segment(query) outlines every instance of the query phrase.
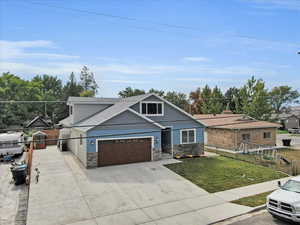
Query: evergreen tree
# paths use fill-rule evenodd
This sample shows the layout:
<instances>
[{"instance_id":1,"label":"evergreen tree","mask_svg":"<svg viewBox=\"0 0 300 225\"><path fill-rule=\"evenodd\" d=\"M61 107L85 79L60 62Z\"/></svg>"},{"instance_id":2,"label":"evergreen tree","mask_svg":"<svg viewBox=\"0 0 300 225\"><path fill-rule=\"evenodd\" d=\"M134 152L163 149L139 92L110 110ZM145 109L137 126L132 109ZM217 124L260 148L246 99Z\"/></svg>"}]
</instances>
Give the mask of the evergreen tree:
<instances>
[{"instance_id":1,"label":"evergreen tree","mask_svg":"<svg viewBox=\"0 0 300 225\"><path fill-rule=\"evenodd\" d=\"M90 93L88 94L82 94L85 95L90 95L95 96L97 94L98 86L95 80L94 73L89 70L87 66L84 66L81 71L80 74L80 83L83 88L83 91L86 93Z\"/></svg>"}]
</instances>

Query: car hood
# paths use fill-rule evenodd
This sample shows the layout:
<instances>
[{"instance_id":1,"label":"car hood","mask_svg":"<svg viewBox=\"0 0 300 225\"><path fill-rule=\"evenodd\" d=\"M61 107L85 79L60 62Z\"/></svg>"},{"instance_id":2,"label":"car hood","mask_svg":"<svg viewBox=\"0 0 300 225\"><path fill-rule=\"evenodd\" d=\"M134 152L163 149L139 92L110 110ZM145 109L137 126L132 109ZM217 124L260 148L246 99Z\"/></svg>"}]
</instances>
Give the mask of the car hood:
<instances>
[{"instance_id":1,"label":"car hood","mask_svg":"<svg viewBox=\"0 0 300 225\"><path fill-rule=\"evenodd\" d=\"M279 189L271 193L268 197L269 198L282 202L290 204L300 204L300 193L293 192L284 190L283 189Z\"/></svg>"}]
</instances>

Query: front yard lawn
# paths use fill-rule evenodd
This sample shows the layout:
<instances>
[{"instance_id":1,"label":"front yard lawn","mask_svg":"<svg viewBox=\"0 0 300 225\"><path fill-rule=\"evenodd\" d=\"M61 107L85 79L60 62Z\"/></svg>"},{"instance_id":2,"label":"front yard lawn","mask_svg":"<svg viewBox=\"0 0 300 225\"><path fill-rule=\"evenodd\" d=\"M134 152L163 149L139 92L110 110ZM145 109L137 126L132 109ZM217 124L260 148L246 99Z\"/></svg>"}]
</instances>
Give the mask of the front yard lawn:
<instances>
[{"instance_id":1,"label":"front yard lawn","mask_svg":"<svg viewBox=\"0 0 300 225\"><path fill-rule=\"evenodd\" d=\"M222 191L230 189L249 185L286 177L287 175L269 168L233 159L220 156L221 157L201 158L183 159L181 163L166 165L166 167L178 174L189 180L200 187L211 193Z\"/></svg>"},{"instance_id":2,"label":"front yard lawn","mask_svg":"<svg viewBox=\"0 0 300 225\"><path fill-rule=\"evenodd\" d=\"M266 192L259 194L243 198L233 201L231 202L233 203L246 206L253 207L259 206L265 204L266 204L266 198L269 194L273 192L274 191L268 191L270 192Z\"/></svg>"},{"instance_id":3,"label":"front yard lawn","mask_svg":"<svg viewBox=\"0 0 300 225\"><path fill-rule=\"evenodd\" d=\"M283 130L277 129L277 134L288 134L288 131L287 130Z\"/></svg>"}]
</instances>

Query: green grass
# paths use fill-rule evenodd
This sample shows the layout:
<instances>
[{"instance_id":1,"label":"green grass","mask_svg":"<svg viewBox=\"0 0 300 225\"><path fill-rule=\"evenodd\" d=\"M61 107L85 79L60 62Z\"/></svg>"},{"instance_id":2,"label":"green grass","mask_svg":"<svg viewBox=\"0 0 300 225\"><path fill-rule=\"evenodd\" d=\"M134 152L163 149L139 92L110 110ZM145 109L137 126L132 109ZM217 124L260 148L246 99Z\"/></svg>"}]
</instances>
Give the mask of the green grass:
<instances>
[{"instance_id":1,"label":"green grass","mask_svg":"<svg viewBox=\"0 0 300 225\"><path fill-rule=\"evenodd\" d=\"M211 193L222 191L230 189L249 185L263 182L281 178L286 176L285 174L278 172L272 169L233 159L220 156L220 157L205 158L201 158L183 159L181 163L166 165L166 167L178 174L189 180L200 187Z\"/></svg>"},{"instance_id":2,"label":"green grass","mask_svg":"<svg viewBox=\"0 0 300 225\"><path fill-rule=\"evenodd\" d=\"M266 204L266 198L269 194L273 192L274 191L268 191L270 192L266 192L259 194L243 198L233 201L231 202L233 203L246 206L253 207L254 207Z\"/></svg>"},{"instance_id":3,"label":"green grass","mask_svg":"<svg viewBox=\"0 0 300 225\"><path fill-rule=\"evenodd\" d=\"M277 134L288 134L288 131L287 130L283 130L277 129Z\"/></svg>"}]
</instances>

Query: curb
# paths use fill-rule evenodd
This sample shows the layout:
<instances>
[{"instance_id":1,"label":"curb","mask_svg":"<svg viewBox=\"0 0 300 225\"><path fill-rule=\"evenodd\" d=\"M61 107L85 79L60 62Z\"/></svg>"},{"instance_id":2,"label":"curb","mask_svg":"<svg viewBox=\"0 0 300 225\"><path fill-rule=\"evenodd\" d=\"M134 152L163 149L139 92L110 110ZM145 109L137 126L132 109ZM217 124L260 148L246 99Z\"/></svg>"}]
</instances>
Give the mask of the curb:
<instances>
[{"instance_id":1,"label":"curb","mask_svg":"<svg viewBox=\"0 0 300 225\"><path fill-rule=\"evenodd\" d=\"M256 212L262 210L266 208L266 204L265 204L255 207L249 211L244 213L239 214L231 217L227 217L229 218L219 220L212 223L209 223L209 225L211 225L222 222L238 217L249 214L250 213Z\"/></svg>"},{"instance_id":2,"label":"curb","mask_svg":"<svg viewBox=\"0 0 300 225\"><path fill-rule=\"evenodd\" d=\"M254 212L259 211L266 208L266 204L265 204L255 207L249 212L248 213L250 213ZM246 213L246 214L247 214L247 213Z\"/></svg>"}]
</instances>

